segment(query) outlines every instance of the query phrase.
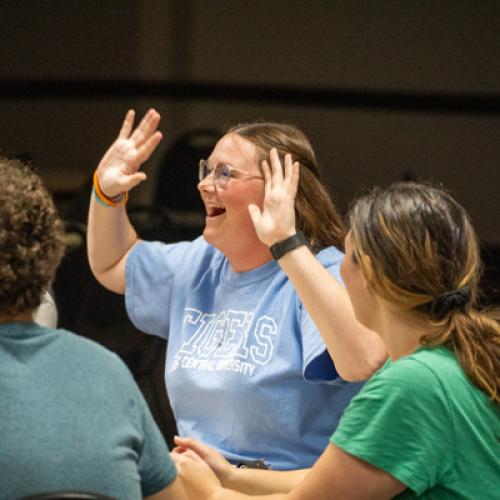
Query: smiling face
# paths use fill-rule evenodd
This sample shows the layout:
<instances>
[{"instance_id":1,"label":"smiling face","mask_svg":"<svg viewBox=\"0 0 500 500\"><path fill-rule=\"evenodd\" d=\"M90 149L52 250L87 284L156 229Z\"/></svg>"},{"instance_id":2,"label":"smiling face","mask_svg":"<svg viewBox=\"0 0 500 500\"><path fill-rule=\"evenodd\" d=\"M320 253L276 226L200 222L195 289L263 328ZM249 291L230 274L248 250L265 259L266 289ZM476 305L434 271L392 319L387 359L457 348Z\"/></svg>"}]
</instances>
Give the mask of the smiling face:
<instances>
[{"instance_id":1,"label":"smiling face","mask_svg":"<svg viewBox=\"0 0 500 500\"><path fill-rule=\"evenodd\" d=\"M199 183L198 187L207 212L204 232L204 236L207 242L213 245L227 256L231 262L235 261L248 260L250 268L256 267L271 258L268 247L262 244L257 236L248 211L248 204L254 204L262 208L264 196L264 184L258 160L258 150L254 144L233 132L224 136L216 145L208 160L212 166L226 164L240 171L244 176L230 178L225 189L215 188L212 173ZM255 265L250 263L255 261Z\"/></svg>"}]
</instances>

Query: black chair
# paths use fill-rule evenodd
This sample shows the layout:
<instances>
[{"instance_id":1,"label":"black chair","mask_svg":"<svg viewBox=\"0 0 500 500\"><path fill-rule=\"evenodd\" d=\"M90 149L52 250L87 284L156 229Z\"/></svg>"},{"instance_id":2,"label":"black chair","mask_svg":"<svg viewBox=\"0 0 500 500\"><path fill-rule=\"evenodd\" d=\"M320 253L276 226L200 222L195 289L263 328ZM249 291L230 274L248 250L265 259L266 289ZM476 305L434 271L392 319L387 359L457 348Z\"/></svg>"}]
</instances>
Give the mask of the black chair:
<instances>
[{"instance_id":1,"label":"black chair","mask_svg":"<svg viewBox=\"0 0 500 500\"><path fill-rule=\"evenodd\" d=\"M57 492L47 492L23 497L18 500L117 500L116 498L104 495L98 493L79 491L61 491Z\"/></svg>"},{"instance_id":2,"label":"black chair","mask_svg":"<svg viewBox=\"0 0 500 500\"><path fill-rule=\"evenodd\" d=\"M206 128L199 128L190 131L178 137L167 151L159 167L159 171L157 175L153 200L153 204L174 210L204 213L204 208L196 188L198 180L198 167L199 159L207 159L222 134L219 130Z\"/></svg>"},{"instance_id":3,"label":"black chair","mask_svg":"<svg viewBox=\"0 0 500 500\"><path fill-rule=\"evenodd\" d=\"M208 157L222 134L216 129L199 128L188 132L178 137L166 153L159 166L151 204L147 206L130 204L128 211L130 218L141 237L145 239L161 241L167 243L181 241L191 241L202 234L204 224L205 210L196 186L198 181L198 164L200 159Z\"/></svg>"}]
</instances>

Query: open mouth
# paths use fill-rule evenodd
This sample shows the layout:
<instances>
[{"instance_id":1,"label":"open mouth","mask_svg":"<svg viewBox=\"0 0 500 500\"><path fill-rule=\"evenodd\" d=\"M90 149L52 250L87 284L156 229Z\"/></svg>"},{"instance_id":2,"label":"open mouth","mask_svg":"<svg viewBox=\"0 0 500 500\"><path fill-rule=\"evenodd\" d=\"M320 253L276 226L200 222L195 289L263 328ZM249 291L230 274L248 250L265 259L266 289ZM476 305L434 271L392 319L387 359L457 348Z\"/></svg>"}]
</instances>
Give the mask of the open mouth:
<instances>
[{"instance_id":1,"label":"open mouth","mask_svg":"<svg viewBox=\"0 0 500 500\"><path fill-rule=\"evenodd\" d=\"M213 207L207 207L207 216L210 217L216 217L225 213L227 211L222 207L217 207L211 206Z\"/></svg>"}]
</instances>

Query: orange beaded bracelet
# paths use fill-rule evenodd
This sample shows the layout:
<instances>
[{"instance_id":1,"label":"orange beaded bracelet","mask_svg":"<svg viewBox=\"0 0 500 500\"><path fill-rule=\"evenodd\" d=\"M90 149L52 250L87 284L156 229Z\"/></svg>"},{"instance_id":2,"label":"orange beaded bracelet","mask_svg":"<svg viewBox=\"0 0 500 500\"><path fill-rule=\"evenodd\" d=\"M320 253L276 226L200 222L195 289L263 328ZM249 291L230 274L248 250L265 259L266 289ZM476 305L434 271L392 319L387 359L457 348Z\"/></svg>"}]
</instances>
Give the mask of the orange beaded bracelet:
<instances>
[{"instance_id":1,"label":"orange beaded bracelet","mask_svg":"<svg viewBox=\"0 0 500 500\"><path fill-rule=\"evenodd\" d=\"M94 195L97 201L101 204L105 206L112 207L117 207L126 205L129 197L129 192L124 192L112 198L105 195L100 188L98 176L96 171L93 177L93 189Z\"/></svg>"}]
</instances>

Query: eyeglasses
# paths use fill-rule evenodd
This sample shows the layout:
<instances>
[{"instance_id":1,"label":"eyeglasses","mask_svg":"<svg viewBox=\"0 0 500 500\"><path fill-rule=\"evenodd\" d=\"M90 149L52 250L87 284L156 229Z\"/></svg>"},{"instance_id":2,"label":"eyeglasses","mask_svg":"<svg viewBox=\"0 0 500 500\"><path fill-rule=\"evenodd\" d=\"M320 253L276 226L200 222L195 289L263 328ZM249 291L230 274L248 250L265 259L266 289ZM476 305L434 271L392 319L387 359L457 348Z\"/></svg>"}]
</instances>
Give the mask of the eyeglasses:
<instances>
[{"instance_id":1,"label":"eyeglasses","mask_svg":"<svg viewBox=\"0 0 500 500\"><path fill-rule=\"evenodd\" d=\"M215 166L211 165L208 160L201 159L199 162L199 181L201 182L213 172L213 178L214 186L218 189L227 189L230 179L244 180L257 179L263 179L262 176L253 175L226 164L219 164Z\"/></svg>"}]
</instances>

